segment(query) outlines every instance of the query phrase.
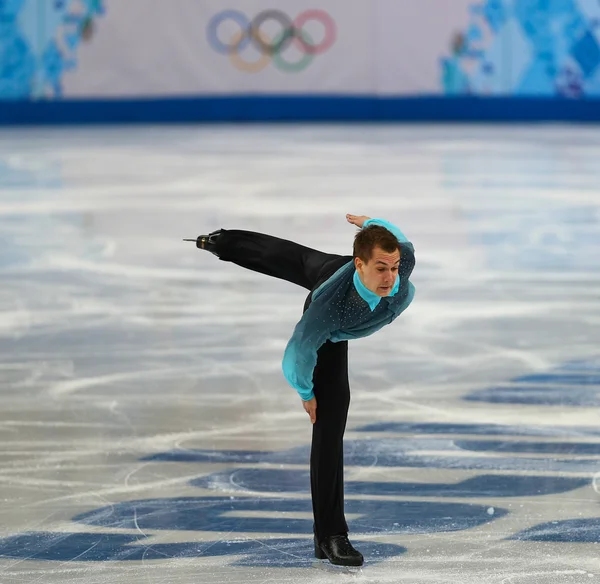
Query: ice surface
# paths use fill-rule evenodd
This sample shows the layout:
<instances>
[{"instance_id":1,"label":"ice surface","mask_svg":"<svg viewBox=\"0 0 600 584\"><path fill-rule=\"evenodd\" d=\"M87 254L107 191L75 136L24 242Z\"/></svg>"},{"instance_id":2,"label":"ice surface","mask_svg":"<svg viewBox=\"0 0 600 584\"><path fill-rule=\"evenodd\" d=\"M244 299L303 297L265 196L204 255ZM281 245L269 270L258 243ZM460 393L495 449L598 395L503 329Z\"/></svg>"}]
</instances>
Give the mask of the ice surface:
<instances>
[{"instance_id":1,"label":"ice surface","mask_svg":"<svg viewBox=\"0 0 600 584\"><path fill-rule=\"evenodd\" d=\"M321 582L502 584L588 582L600 577L600 186L600 129L588 127L470 126L343 127L285 126L161 127L2 130L0 142L0 582L171 583ZM294 390L286 385L280 367L283 349L301 312L306 291L220 261L180 240L222 227L262 231L334 253L349 253L354 229L343 220L347 212L382 217L396 223L416 245L415 303L393 324L371 337L350 343L351 406L346 441L346 508L353 540L368 560L362 571L339 570L312 558L308 460L311 426Z\"/></svg>"}]
</instances>

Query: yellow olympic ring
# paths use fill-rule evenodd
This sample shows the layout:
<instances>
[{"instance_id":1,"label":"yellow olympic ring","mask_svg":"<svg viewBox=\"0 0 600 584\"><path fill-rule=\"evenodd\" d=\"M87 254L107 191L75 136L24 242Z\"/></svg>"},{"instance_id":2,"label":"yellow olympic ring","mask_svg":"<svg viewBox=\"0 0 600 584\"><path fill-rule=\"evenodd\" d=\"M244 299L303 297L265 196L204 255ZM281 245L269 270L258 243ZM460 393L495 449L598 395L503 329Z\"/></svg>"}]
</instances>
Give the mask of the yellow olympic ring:
<instances>
[{"instance_id":1,"label":"yellow olympic ring","mask_svg":"<svg viewBox=\"0 0 600 584\"><path fill-rule=\"evenodd\" d=\"M275 52L272 56L265 53L261 53L261 57L255 62L244 61L241 56L240 49L244 39L244 32L241 31L232 38L230 58L234 66L239 70L254 73L263 70L272 60L279 70L290 72L299 72L306 68L313 60L314 54L310 52L305 53L300 61L294 62L290 62L283 59L281 53ZM251 30L251 38L256 39L266 45L272 40L277 44L281 43L285 33L281 33L274 38L276 39L269 39L265 34L258 30ZM312 43L312 39L306 31L300 31L302 41L310 47Z\"/></svg>"},{"instance_id":2,"label":"yellow olympic ring","mask_svg":"<svg viewBox=\"0 0 600 584\"><path fill-rule=\"evenodd\" d=\"M244 32L243 30L234 35L232 41L233 49L230 54L230 59L234 66L240 70L253 73L259 72L269 65L271 61L270 55L263 53L257 61L252 62L244 60L241 56L239 49L241 43L244 37ZM265 43L269 43L271 39L269 39L260 31L253 32Z\"/></svg>"}]
</instances>

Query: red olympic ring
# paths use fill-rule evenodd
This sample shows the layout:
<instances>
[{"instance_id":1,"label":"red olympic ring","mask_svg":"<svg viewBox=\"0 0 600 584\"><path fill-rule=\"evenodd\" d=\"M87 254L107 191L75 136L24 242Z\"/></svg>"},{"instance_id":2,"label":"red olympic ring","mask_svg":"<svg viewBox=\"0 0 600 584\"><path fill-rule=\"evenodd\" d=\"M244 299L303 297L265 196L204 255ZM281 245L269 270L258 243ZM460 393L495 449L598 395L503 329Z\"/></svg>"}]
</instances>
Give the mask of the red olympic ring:
<instances>
[{"instance_id":1,"label":"red olympic ring","mask_svg":"<svg viewBox=\"0 0 600 584\"><path fill-rule=\"evenodd\" d=\"M307 53L313 55L322 53L328 50L335 42L337 33L335 22L329 14L323 10L315 9L311 9L303 12L298 15L292 24L296 30L301 30L306 23L313 20L320 22L325 28L325 32L324 39L316 45L308 44L301 34L294 35L295 42Z\"/></svg>"}]
</instances>

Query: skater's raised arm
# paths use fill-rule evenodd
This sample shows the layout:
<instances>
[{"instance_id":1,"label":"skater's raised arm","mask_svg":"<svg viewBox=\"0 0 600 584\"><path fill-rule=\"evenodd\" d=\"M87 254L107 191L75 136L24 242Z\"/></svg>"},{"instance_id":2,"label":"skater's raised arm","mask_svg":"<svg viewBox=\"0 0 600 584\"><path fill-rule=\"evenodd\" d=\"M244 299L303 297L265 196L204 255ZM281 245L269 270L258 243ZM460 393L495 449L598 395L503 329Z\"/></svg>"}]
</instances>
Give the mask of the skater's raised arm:
<instances>
[{"instance_id":1,"label":"skater's raised arm","mask_svg":"<svg viewBox=\"0 0 600 584\"><path fill-rule=\"evenodd\" d=\"M384 219L372 218L365 216L359 216L348 214L346 216L348 222L355 225L361 229L368 227L370 225L379 225L389 230L396 238L400 243L412 245L402 231L397 227Z\"/></svg>"},{"instance_id":2,"label":"skater's raised arm","mask_svg":"<svg viewBox=\"0 0 600 584\"><path fill-rule=\"evenodd\" d=\"M386 228L393 234L400 243L406 244L410 244L409 240L400 229L391 223L383 219L373 218L374 219L369 219L363 224L363 228L372 225L376 224Z\"/></svg>"}]
</instances>

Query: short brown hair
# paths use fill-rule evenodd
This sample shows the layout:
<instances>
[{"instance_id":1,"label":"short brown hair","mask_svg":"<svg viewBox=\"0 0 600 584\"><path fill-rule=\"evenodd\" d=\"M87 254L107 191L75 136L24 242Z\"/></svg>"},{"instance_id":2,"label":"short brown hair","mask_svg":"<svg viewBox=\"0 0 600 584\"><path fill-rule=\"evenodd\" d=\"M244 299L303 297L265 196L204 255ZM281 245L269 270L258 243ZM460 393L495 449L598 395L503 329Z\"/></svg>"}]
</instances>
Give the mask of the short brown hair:
<instances>
[{"instance_id":1,"label":"short brown hair","mask_svg":"<svg viewBox=\"0 0 600 584\"><path fill-rule=\"evenodd\" d=\"M354 258L359 258L365 262L369 262L376 247L381 248L384 252L391 253L397 250L400 251L400 245L396 237L386 228L375 224L362 229L357 233L354 239L353 254Z\"/></svg>"}]
</instances>

